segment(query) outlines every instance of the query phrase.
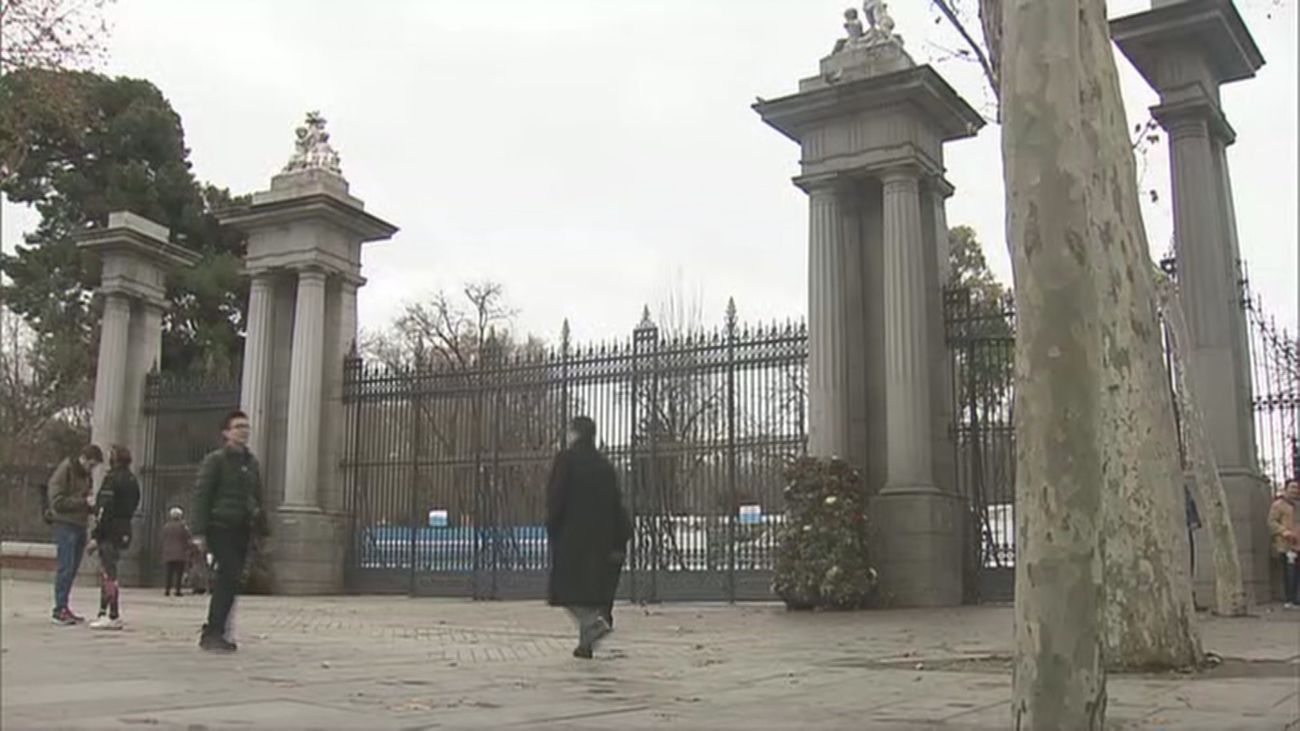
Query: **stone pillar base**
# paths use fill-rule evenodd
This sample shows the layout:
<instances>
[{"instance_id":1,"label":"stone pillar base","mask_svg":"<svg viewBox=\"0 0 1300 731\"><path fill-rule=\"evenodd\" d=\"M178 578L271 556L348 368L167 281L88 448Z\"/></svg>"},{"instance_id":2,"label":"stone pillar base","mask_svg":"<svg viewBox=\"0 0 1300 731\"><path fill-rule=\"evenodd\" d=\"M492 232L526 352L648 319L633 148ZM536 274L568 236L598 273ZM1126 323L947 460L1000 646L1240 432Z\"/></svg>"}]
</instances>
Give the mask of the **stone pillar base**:
<instances>
[{"instance_id":1,"label":"stone pillar base","mask_svg":"<svg viewBox=\"0 0 1300 731\"><path fill-rule=\"evenodd\" d=\"M1220 474L1228 500L1228 507L1237 541L1244 584L1250 604L1281 601L1280 578L1275 579L1267 517L1272 498L1271 489L1267 481L1261 476L1242 471L1224 470ZM1215 606L1215 573L1213 557L1213 536L1208 526L1204 526L1194 533L1196 560L1194 588L1197 605L1211 608ZM1200 511L1202 523L1207 519L1203 507Z\"/></svg>"},{"instance_id":2,"label":"stone pillar base","mask_svg":"<svg viewBox=\"0 0 1300 731\"><path fill-rule=\"evenodd\" d=\"M870 514L876 528L873 538L873 554L880 577L883 602L888 607L935 607L961 605L963 596L962 548L964 501L960 496L933 490L884 492L873 499Z\"/></svg>"},{"instance_id":3,"label":"stone pillar base","mask_svg":"<svg viewBox=\"0 0 1300 731\"><path fill-rule=\"evenodd\" d=\"M345 517L307 507L281 506L275 514L268 546L275 593L287 595L305 595L338 594L344 591L344 553L347 543Z\"/></svg>"}]
</instances>

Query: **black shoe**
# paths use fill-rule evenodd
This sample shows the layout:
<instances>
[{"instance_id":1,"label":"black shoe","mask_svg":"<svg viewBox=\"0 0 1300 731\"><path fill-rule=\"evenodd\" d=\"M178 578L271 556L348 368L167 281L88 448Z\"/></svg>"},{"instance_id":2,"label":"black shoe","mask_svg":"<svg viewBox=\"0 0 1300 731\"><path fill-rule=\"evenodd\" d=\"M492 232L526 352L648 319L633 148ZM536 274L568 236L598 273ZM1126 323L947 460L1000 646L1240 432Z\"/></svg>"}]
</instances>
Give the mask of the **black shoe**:
<instances>
[{"instance_id":1,"label":"black shoe","mask_svg":"<svg viewBox=\"0 0 1300 731\"><path fill-rule=\"evenodd\" d=\"M219 636L213 635L204 635L201 639L199 644L202 649L206 651L220 653L234 653L237 649L237 645Z\"/></svg>"},{"instance_id":2,"label":"black shoe","mask_svg":"<svg viewBox=\"0 0 1300 731\"><path fill-rule=\"evenodd\" d=\"M165 590L164 596L170 596L171 594L170 590Z\"/></svg>"},{"instance_id":3,"label":"black shoe","mask_svg":"<svg viewBox=\"0 0 1300 731\"><path fill-rule=\"evenodd\" d=\"M593 650L589 647L578 646L580 647L575 648L573 652L573 657L581 659L592 659L593 655Z\"/></svg>"}]
</instances>

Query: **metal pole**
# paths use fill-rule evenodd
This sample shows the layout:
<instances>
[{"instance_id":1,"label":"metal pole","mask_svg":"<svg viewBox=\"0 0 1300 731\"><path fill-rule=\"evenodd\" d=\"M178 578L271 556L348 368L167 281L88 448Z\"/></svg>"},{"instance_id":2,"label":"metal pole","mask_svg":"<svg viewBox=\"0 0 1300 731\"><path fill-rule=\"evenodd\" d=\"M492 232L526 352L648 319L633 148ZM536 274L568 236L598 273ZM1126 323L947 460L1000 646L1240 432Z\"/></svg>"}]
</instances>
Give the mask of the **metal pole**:
<instances>
[{"instance_id":1,"label":"metal pole","mask_svg":"<svg viewBox=\"0 0 1300 731\"><path fill-rule=\"evenodd\" d=\"M727 356L728 360L727 377L727 463L729 494L727 519L728 535L728 600L734 604L737 595L736 578L736 538L735 523L739 507L737 477L736 398L736 363L737 317L734 299L729 302L727 314Z\"/></svg>"},{"instance_id":2,"label":"metal pole","mask_svg":"<svg viewBox=\"0 0 1300 731\"><path fill-rule=\"evenodd\" d=\"M635 603L640 601L637 578L639 571L639 547L640 541L638 500L640 493L641 472L638 454L638 443L640 434L639 421L640 377L641 329L638 325L633 334L630 410L629 458L630 474L628 503L633 525L633 534L629 551L629 586L630 600Z\"/></svg>"},{"instance_id":3,"label":"metal pole","mask_svg":"<svg viewBox=\"0 0 1300 731\"><path fill-rule=\"evenodd\" d=\"M411 480L409 487L409 513L411 521L409 582L408 594L415 597L416 589L417 563L417 536L424 522L421 518L418 492L420 484L419 473L419 460L418 456L421 426L419 396L421 390L418 386L421 360L417 355L414 372L407 380L409 391L412 424L410 448Z\"/></svg>"}]
</instances>

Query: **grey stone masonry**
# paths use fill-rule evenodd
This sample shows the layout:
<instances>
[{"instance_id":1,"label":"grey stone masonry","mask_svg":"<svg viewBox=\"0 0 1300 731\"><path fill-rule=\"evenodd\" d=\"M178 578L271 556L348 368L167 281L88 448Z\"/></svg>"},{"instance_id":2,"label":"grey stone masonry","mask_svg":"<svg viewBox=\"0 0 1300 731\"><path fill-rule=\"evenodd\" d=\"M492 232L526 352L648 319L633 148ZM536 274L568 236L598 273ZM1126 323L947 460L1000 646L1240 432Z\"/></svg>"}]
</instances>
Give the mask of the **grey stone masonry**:
<instances>
[{"instance_id":1,"label":"grey stone masonry","mask_svg":"<svg viewBox=\"0 0 1300 731\"><path fill-rule=\"evenodd\" d=\"M1238 539L1247 589L1262 598L1268 587L1268 539L1265 518L1271 489L1260 475L1254 426L1247 325L1242 305L1240 253L1226 150L1237 137L1221 106L1220 85L1253 77L1265 61L1231 0L1156 0L1151 10L1111 21L1112 38L1161 99L1150 111L1169 136L1175 247L1180 298L1191 340L1185 358L1191 389L1205 415L1206 432L1229 495L1229 507ZM1197 592L1204 597L1212 590L1211 561L1198 561Z\"/></svg>"},{"instance_id":2,"label":"grey stone masonry","mask_svg":"<svg viewBox=\"0 0 1300 731\"><path fill-rule=\"evenodd\" d=\"M357 338L357 289L362 286L361 257L363 243L391 239L397 228L365 211L363 201L351 195L324 127L325 120L313 112L298 133L297 151L283 172L272 178L270 189L253 194L251 206L223 213L222 222L248 234L246 268L252 280L241 399L253 427L253 447L264 465L267 499L276 506L270 554L278 591L298 594L339 592L343 587L340 525L345 524L345 501L340 470L343 442L342 371L345 357Z\"/></svg>"},{"instance_id":3,"label":"grey stone masonry","mask_svg":"<svg viewBox=\"0 0 1300 731\"><path fill-rule=\"evenodd\" d=\"M159 367L161 358L162 317L167 305L166 292L167 277L176 269L197 265L201 256L169 242L170 230L133 212L110 212L106 226L88 229L78 235L77 246L100 259L101 277L98 293L103 302L92 417L92 442L105 449L117 443L126 446L133 453L133 468L136 472L152 462L153 425L144 410L146 380L149 373ZM122 560L120 577L127 585L137 580L142 542L137 541ZM96 487L107 470L102 465L96 476ZM137 521L145 520L142 513L137 513ZM136 535L144 533L137 524Z\"/></svg>"},{"instance_id":4,"label":"grey stone masonry","mask_svg":"<svg viewBox=\"0 0 1300 731\"><path fill-rule=\"evenodd\" d=\"M97 256L101 263L101 280L98 291L104 302L92 419L92 441L105 448L118 442L135 452L135 465L147 464L143 406L144 385L147 374L158 366L161 355L161 316L166 307L166 279L175 268L194 266L200 259L198 254L170 243L168 229L136 214L125 211L110 213L106 227L87 229L78 236L78 248Z\"/></svg>"},{"instance_id":5,"label":"grey stone masonry","mask_svg":"<svg viewBox=\"0 0 1300 731\"><path fill-rule=\"evenodd\" d=\"M931 606L957 603L962 599L960 549L962 502L953 492L951 450L946 448L952 416L948 358L944 344L941 291L946 269L947 230L944 205L953 188L944 178L943 144L974 135L984 121L931 67L915 65L895 35L878 31L869 41L849 40L821 62L821 74L799 82L799 93L754 105L765 122L800 145L800 174L794 182L809 194L810 453L816 456L841 456L862 471L869 490L880 493L876 507L883 588L897 606Z\"/></svg>"}]
</instances>

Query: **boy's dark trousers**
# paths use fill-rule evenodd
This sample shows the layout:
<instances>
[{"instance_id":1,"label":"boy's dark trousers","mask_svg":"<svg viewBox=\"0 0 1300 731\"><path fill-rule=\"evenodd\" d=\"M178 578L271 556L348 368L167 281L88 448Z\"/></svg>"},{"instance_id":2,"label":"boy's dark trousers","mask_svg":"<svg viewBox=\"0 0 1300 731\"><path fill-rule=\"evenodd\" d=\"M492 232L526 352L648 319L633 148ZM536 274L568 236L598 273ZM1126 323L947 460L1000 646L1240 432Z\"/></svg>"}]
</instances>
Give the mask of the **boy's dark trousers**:
<instances>
[{"instance_id":1,"label":"boy's dark trousers","mask_svg":"<svg viewBox=\"0 0 1300 731\"><path fill-rule=\"evenodd\" d=\"M217 575L209 607L208 620L204 630L205 636L225 637L228 629L229 616L239 590L249 546L250 534L248 529L235 529L213 528L207 537L208 547L215 560Z\"/></svg>"}]
</instances>

